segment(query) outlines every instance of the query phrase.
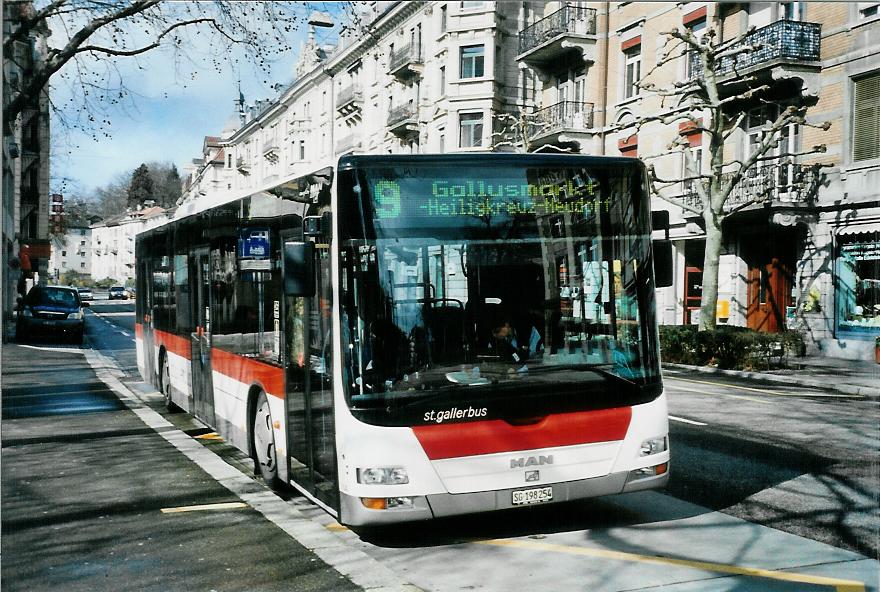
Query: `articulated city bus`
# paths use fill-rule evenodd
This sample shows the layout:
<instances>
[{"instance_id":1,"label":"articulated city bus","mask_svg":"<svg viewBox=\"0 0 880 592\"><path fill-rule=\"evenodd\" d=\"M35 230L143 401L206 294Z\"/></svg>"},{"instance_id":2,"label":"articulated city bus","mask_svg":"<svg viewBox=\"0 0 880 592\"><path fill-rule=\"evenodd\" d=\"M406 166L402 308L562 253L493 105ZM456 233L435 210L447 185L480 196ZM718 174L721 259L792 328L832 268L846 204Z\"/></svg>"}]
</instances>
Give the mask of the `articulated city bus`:
<instances>
[{"instance_id":1,"label":"articulated city bus","mask_svg":"<svg viewBox=\"0 0 880 592\"><path fill-rule=\"evenodd\" d=\"M255 460L255 467L272 486L291 485L343 522L352 525L389 523L558 502L664 486L668 478L668 422L658 354L650 206L644 166L637 159L533 154L345 156L337 165L225 203L202 205L137 238L137 353L141 374L160 389L169 408L189 411Z\"/></svg>"}]
</instances>

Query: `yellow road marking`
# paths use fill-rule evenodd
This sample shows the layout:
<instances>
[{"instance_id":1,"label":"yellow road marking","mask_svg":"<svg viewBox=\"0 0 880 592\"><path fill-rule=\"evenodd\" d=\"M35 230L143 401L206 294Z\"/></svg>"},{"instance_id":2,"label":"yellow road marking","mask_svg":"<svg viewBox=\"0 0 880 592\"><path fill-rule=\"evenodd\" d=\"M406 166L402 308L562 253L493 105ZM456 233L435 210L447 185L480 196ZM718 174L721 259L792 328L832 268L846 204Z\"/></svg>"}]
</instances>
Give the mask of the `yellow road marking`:
<instances>
[{"instance_id":1,"label":"yellow road marking","mask_svg":"<svg viewBox=\"0 0 880 592\"><path fill-rule=\"evenodd\" d=\"M709 562L642 555L608 550L513 539L476 541L473 543L506 547L554 552L616 560L656 564L665 566L673 565L733 575L746 576L821 586L832 586L838 592L865 592L865 584L857 581L770 570Z\"/></svg>"},{"instance_id":2,"label":"yellow road marking","mask_svg":"<svg viewBox=\"0 0 880 592\"><path fill-rule=\"evenodd\" d=\"M215 440L222 440L223 438L215 432L210 432L212 433L202 434L204 435L195 436L196 439Z\"/></svg>"},{"instance_id":3,"label":"yellow road marking","mask_svg":"<svg viewBox=\"0 0 880 592\"><path fill-rule=\"evenodd\" d=\"M348 529L344 526L336 522L332 523L328 524L327 523L326 528L331 531L338 532L347 531Z\"/></svg>"},{"instance_id":4,"label":"yellow road marking","mask_svg":"<svg viewBox=\"0 0 880 592\"><path fill-rule=\"evenodd\" d=\"M772 396L803 397L840 398L865 398L861 395L839 394L811 393L792 393L749 387L717 382L683 378L671 376L668 379L685 382L689 382L730 388L754 392Z\"/></svg>"},{"instance_id":5,"label":"yellow road marking","mask_svg":"<svg viewBox=\"0 0 880 592\"><path fill-rule=\"evenodd\" d=\"M176 513L181 513L199 511L211 511L248 508L248 505L242 502L225 502L227 503L222 503L199 505L170 508L165 508L161 509L161 513L167 514Z\"/></svg>"}]
</instances>

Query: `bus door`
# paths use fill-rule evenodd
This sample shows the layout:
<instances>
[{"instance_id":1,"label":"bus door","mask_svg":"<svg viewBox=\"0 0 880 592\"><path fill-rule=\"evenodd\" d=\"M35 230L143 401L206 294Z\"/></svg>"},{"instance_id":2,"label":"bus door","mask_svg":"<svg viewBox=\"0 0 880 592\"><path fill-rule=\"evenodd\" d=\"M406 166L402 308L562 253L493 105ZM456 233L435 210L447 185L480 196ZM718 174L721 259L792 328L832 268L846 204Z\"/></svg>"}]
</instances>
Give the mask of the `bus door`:
<instances>
[{"instance_id":1,"label":"bus door","mask_svg":"<svg viewBox=\"0 0 880 592\"><path fill-rule=\"evenodd\" d=\"M191 336L192 384L194 415L210 425L215 425L211 365L211 318L209 289L210 285L210 263L208 248L201 248L192 252L190 258L191 263L190 276L194 292L192 296L192 317L195 322L195 328Z\"/></svg>"},{"instance_id":2,"label":"bus door","mask_svg":"<svg viewBox=\"0 0 880 592\"><path fill-rule=\"evenodd\" d=\"M155 358L152 312L153 307L152 286L152 260L145 256L138 264L136 276L136 292L138 321L142 326L142 340L144 371L144 376L151 380L156 379Z\"/></svg>"},{"instance_id":3,"label":"bus door","mask_svg":"<svg viewBox=\"0 0 880 592\"><path fill-rule=\"evenodd\" d=\"M287 358L286 387L289 463L289 472L292 481L335 510L339 508L333 407L332 312L332 280L328 245L315 245L315 294L308 298L285 296L286 314L285 327Z\"/></svg>"}]
</instances>

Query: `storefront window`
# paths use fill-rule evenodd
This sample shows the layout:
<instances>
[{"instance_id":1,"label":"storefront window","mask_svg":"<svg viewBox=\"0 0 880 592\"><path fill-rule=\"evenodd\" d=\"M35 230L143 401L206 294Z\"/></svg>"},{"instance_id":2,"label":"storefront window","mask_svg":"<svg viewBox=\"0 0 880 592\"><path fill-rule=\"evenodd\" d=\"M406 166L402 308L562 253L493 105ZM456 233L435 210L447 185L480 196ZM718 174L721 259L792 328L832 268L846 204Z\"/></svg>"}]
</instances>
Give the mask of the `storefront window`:
<instances>
[{"instance_id":1,"label":"storefront window","mask_svg":"<svg viewBox=\"0 0 880 592\"><path fill-rule=\"evenodd\" d=\"M870 232L841 236L836 261L837 284L838 330L850 332L880 333L880 232Z\"/></svg>"}]
</instances>

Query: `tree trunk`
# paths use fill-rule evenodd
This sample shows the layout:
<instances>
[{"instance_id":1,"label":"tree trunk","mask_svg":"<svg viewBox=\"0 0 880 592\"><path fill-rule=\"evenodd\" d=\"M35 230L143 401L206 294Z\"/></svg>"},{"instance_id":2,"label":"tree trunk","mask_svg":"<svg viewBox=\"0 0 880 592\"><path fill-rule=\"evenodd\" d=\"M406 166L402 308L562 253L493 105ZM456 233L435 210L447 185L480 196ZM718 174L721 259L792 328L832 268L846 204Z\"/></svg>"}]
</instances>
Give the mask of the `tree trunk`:
<instances>
[{"instance_id":1,"label":"tree trunk","mask_svg":"<svg viewBox=\"0 0 880 592\"><path fill-rule=\"evenodd\" d=\"M722 243L722 233L720 224L716 222L708 207L704 218L706 222L706 243L703 268L702 283L702 296L700 310L699 331L712 330L716 328L716 318L718 293L719 266Z\"/></svg>"}]
</instances>

